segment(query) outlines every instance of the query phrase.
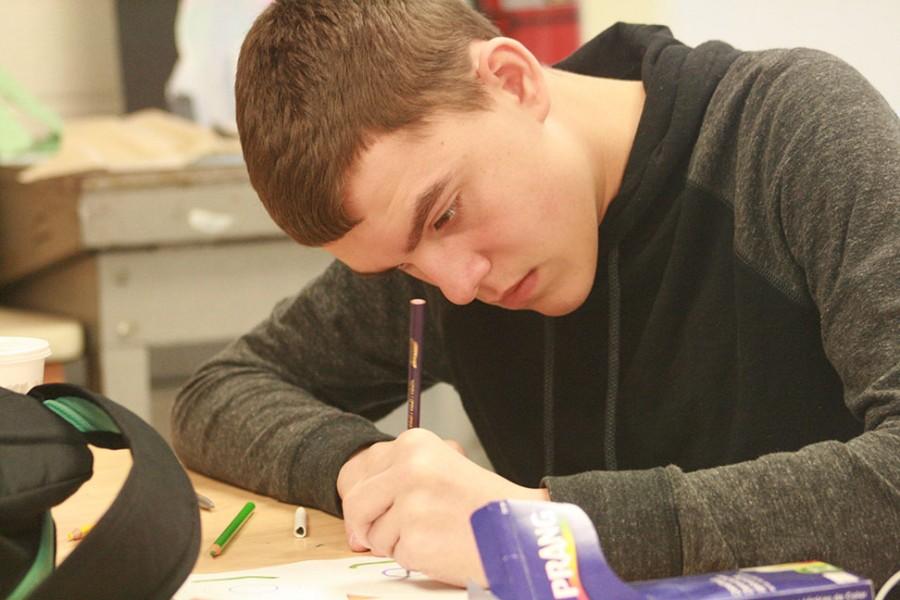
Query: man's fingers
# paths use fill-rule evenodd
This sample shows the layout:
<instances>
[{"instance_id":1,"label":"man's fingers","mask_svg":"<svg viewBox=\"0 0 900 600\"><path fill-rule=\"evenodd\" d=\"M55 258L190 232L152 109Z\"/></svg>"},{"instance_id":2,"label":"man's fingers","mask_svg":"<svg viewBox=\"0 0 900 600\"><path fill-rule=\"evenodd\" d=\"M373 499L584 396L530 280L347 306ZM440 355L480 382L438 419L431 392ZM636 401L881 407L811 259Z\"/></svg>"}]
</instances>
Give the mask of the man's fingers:
<instances>
[{"instance_id":1,"label":"man's fingers","mask_svg":"<svg viewBox=\"0 0 900 600\"><path fill-rule=\"evenodd\" d=\"M355 534L351 531L349 526L346 520L344 522L345 532L346 538L351 550L355 552L362 552L367 551L370 549L361 543L357 538Z\"/></svg>"},{"instance_id":2,"label":"man's fingers","mask_svg":"<svg viewBox=\"0 0 900 600\"><path fill-rule=\"evenodd\" d=\"M391 508L398 487L397 482L392 479L388 470L377 474L367 479L354 487L343 500L343 508L345 528L348 533L348 541L354 540L367 548L372 547L368 539L368 532L373 523Z\"/></svg>"},{"instance_id":3,"label":"man's fingers","mask_svg":"<svg viewBox=\"0 0 900 600\"><path fill-rule=\"evenodd\" d=\"M369 528L367 536L372 553L377 556L393 557L395 548L401 536L402 522L402 517L394 505L374 521Z\"/></svg>"}]
</instances>

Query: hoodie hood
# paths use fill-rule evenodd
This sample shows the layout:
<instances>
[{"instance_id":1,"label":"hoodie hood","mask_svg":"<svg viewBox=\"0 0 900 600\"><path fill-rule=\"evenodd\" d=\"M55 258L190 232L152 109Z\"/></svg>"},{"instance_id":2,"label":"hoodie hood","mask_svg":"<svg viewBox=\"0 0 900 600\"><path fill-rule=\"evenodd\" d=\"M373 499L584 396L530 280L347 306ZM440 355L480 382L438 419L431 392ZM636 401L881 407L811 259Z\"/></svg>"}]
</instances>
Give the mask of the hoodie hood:
<instances>
[{"instance_id":1,"label":"hoodie hood","mask_svg":"<svg viewBox=\"0 0 900 600\"><path fill-rule=\"evenodd\" d=\"M632 25L618 23L596 37L558 65L560 69L580 74L621 79L642 80L646 91L646 100L619 192L613 199L600 226L599 260L606 262L606 283L608 298L608 328L603 453L603 464L608 471L617 469L616 442L616 415L620 374L621 293L619 279L619 245L640 223L656 202L664 200L664 190L675 182L672 177L682 177L699 133L706 108L720 80L739 52L723 42L709 42L694 50L676 41L667 27ZM551 476L555 471L554 374L554 320L547 317L544 329L544 365L543 406L544 473ZM598 279L603 276L598 268ZM689 85L680 86L682 80Z\"/></svg>"},{"instance_id":2,"label":"hoodie hood","mask_svg":"<svg viewBox=\"0 0 900 600\"><path fill-rule=\"evenodd\" d=\"M619 193L611 202L600 228L600 254L604 255L632 231L673 177L681 177L694 147L707 106L721 79L740 52L724 42L711 41L692 49L676 40L666 26L617 23L594 38L555 67L562 70L585 75L642 81L646 92L646 100Z\"/></svg>"},{"instance_id":3,"label":"hoodie hood","mask_svg":"<svg viewBox=\"0 0 900 600\"><path fill-rule=\"evenodd\" d=\"M636 268L635 257L665 211L669 197L683 188L685 173L706 107L722 75L739 52L724 44L715 42L692 49L676 41L666 27L617 24L587 43L555 68L585 75L642 80L647 95L620 189L607 211L600 228L600 248L595 284L586 302L571 314L550 319L531 311L512 311L476 302L461 307L441 301L437 291L432 305L441 307L439 317L454 385L497 473L522 485L537 485L545 474L560 475L629 464L623 457L616 461L620 369L627 368L633 323L619 322L634 317L632 307L623 307L621 299L636 290L618 282ZM668 240L656 240L655 250L664 252ZM602 110L604 100L598 97L595 110ZM564 436L579 443L557 443Z\"/></svg>"}]
</instances>

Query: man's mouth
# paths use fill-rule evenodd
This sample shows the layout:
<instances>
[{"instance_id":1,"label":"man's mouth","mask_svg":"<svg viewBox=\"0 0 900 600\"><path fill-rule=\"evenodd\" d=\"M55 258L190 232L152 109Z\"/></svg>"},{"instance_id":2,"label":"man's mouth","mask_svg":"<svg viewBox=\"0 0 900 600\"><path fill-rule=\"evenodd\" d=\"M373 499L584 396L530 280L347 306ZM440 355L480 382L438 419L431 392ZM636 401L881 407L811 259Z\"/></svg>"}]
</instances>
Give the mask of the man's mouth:
<instances>
[{"instance_id":1,"label":"man's mouth","mask_svg":"<svg viewBox=\"0 0 900 600\"><path fill-rule=\"evenodd\" d=\"M525 306L530 298L535 287L537 276L536 270L532 269L521 279L511 287L506 290L496 303L507 308L521 308Z\"/></svg>"}]
</instances>

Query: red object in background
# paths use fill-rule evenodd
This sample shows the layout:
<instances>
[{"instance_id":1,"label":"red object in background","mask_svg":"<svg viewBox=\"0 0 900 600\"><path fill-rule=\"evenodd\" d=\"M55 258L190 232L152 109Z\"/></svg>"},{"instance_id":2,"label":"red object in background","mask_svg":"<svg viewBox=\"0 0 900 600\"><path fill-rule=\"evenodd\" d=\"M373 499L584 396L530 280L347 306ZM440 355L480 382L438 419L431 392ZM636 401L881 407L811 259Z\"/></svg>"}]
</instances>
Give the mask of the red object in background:
<instances>
[{"instance_id":1,"label":"red object in background","mask_svg":"<svg viewBox=\"0 0 900 600\"><path fill-rule=\"evenodd\" d=\"M522 1L508 0L481 0L478 4L481 11L494 22L504 35L519 41L529 49L542 64L553 64L569 55L579 46L580 36L577 3L572 1L544 0L543 6L515 7Z\"/></svg>"}]
</instances>

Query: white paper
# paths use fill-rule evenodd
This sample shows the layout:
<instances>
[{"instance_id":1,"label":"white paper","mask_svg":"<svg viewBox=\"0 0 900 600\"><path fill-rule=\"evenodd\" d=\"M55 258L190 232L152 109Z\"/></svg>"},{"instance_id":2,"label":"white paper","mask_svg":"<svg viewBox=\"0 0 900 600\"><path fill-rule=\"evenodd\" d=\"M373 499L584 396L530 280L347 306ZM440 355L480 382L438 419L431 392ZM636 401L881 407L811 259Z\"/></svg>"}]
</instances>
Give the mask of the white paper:
<instances>
[{"instance_id":1,"label":"white paper","mask_svg":"<svg viewBox=\"0 0 900 600\"><path fill-rule=\"evenodd\" d=\"M328 560L313 560L248 570L203 574L193 574L176 594L173 600L352 600L359 599L398 600L416 598L466 599L468 593L464 590L437 582L415 571L408 575L395 561L372 557Z\"/></svg>"}]
</instances>

